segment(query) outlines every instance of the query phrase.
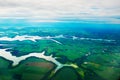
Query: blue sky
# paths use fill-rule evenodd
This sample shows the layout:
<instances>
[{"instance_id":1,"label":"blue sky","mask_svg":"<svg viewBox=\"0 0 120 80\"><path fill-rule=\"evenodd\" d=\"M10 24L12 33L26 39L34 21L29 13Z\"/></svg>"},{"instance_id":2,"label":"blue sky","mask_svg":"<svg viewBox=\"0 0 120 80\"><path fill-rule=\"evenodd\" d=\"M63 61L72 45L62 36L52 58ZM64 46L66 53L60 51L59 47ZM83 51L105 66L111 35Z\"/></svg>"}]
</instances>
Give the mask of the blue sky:
<instances>
[{"instance_id":1,"label":"blue sky","mask_svg":"<svg viewBox=\"0 0 120 80\"><path fill-rule=\"evenodd\" d=\"M12 22L16 22L16 20L21 21L21 20L26 21L30 23L43 22L63 22L67 23L68 22L85 23L95 23L112 24L120 24L120 4L119 6L120 1L118 0L0 0L0 22L7 20L12 20Z\"/></svg>"}]
</instances>

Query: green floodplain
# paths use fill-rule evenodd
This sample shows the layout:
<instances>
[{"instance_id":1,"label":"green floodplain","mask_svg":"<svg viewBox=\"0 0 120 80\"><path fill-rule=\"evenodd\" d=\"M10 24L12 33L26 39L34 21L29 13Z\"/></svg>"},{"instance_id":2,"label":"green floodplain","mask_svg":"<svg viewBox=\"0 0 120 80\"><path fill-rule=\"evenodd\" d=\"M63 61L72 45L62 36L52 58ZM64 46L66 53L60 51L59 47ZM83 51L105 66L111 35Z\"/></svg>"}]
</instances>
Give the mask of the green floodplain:
<instances>
[{"instance_id":1,"label":"green floodplain","mask_svg":"<svg viewBox=\"0 0 120 80\"><path fill-rule=\"evenodd\" d=\"M61 68L56 72L54 71L57 66L57 65L50 61L45 60L45 59L33 57L30 57L22 61L16 66L12 66L12 61L8 60L3 57L0 57L0 80L119 80L120 76L120 29L104 28L89 28L69 27L65 27L67 28L61 27L35 27L37 28L31 27L27 27L23 28L0 28L0 32L1 32L0 38L6 36L10 38L14 38L16 35L23 36L21 35L38 36L42 36L40 37L49 36L54 36L61 35L65 37L56 38L53 40L59 41L61 44L54 42L50 39L37 40L34 42L30 40L18 41L20 40L10 41L1 40L0 43L5 45L0 45L0 49L8 49L5 51L12 52L10 53L14 56L19 57L32 53L37 52L35 53L40 53L45 50L45 56L50 56L51 54L54 59L56 56L56 60L62 64L73 64L77 67L68 66L65 66Z\"/></svg>"}]
</instances>

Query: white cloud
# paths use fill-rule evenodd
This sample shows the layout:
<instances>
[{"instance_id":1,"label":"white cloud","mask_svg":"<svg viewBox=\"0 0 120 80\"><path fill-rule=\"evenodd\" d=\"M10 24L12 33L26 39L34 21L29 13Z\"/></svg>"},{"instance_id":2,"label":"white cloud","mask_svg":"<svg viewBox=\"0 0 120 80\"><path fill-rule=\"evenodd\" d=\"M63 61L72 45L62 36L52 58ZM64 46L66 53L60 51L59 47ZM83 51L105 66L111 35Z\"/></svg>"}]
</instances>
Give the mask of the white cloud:
<instances>
[{"instance_id":1,"label":"white cloud","mask_svg":"<svg viewBox=\"0 0 120 80\"><path fill-rule=\"evenodd\" d=\"M69 21L70 18L74 18L79 20L84 19L96 19L107 18L109 20L108 18L110 18L110 20L114 20L113 16L114 17L120 16L120 9L119 0L4 0L0 0L0 18L24 18L29 20L31 19L39 21L44 20L48 20L65 19ZM119 18L118 20L117 18L117 23L120 22Z\"/></svg>"}]
</instances>

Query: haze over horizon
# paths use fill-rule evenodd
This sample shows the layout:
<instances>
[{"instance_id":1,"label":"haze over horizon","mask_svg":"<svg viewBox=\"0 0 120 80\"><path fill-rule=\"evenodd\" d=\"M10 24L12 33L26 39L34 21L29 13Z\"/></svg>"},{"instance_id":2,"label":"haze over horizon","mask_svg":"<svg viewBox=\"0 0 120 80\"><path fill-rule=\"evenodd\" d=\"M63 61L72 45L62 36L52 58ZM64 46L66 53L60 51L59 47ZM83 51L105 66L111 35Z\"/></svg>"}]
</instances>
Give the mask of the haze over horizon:
<instances>
[{"instance_id":1,"label":"haze over horizon","mask_svg":"<svg viewBox=\"0 0 120 80\"><path fill-rule=\"evenodd\" d=\"M0 23L4 23L6 21L9 23L21 23L21 21L24 25L24 22L32 23L47 22L61 22L65 23L69 22L80 23L94 23L111 24L120 24L120 9L119 0L83 0L47 0L4 0L0 0Z\"/></svg>"}]
</instances>

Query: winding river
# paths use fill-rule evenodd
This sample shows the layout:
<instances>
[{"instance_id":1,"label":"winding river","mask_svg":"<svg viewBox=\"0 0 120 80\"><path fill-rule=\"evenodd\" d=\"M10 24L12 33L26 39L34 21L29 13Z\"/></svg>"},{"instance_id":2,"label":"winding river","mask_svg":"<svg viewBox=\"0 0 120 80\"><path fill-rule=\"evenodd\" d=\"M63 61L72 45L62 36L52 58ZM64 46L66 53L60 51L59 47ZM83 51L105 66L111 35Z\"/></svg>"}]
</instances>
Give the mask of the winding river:
<instances>
[{"instance_id":1,"label":"winding river","mask_svg":"<svg viewBox=\"0 0 120 80\"><path fill-rule=\"evenodd\" d=\"M75 68L79 67L78 66L74 64L63 64L57 61L55 56L54 58L52 55L48 56L43 55L45 54L45 51L44 51L40 53L30 53L27 55L26 55L19 57L13 56L10 52L6 51L8 49L0 49L0 56L8 60L13 62L12 65L12 66L16 66L17 65L22 61L30 57L33 57L45 59L45 60L50 61L56 64L57 66L55 70L56 73L59 69L60 69L65 66L71 66Z\"/></svg>"}]
</instances>

